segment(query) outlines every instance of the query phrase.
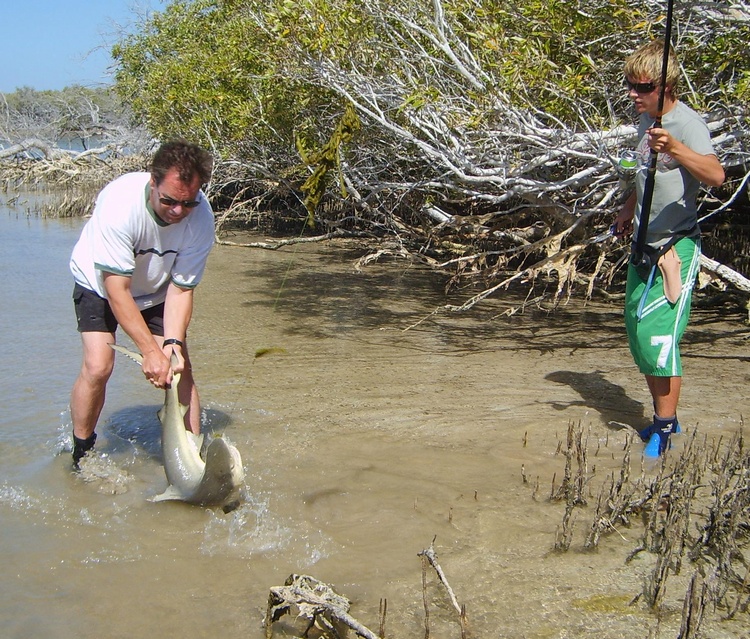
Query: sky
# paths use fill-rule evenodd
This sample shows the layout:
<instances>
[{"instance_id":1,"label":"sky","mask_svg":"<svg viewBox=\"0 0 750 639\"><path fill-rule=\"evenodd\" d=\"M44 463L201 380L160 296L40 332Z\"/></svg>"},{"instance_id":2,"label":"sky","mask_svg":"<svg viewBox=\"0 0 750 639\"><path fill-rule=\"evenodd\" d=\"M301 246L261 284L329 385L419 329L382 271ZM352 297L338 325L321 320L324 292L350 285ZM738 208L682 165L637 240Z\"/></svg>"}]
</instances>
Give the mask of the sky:
<instances>
[{"instance_id":1,"label":"sky","mask_svg":"<svg viewBox=\"0 0 750 639\"><path fill-rule=\"evenodd\" d=\"M70 85L99 86L112 83L112 78L107 69L113 64L108 51L122 34L132 32L140 16L163 10L169 2L165 0L0 0L0 93L8 93L25 86L38 90L58 90Z\"/></svg>"}]
</instances>

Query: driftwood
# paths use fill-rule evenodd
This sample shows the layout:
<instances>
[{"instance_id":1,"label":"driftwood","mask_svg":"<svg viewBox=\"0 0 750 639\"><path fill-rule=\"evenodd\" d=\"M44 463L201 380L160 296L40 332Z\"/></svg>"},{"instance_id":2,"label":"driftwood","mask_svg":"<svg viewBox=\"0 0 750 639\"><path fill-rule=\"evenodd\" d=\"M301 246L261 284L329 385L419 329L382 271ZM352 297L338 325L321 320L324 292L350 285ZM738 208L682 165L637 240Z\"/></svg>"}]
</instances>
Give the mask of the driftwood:
<instances>
[{"instance_id":1,"label":"driftwood","mask_svg":"<svg viewBox=\"0 0 750 639\"><path fill-rule=\"evenodd\" d=\"M21 142L0 150L0 159L17 158L21 157L26 158L38 157L40 155L48 159L53 160L63 158L70 158L72 154L36 138L30 138Z\"/></svg>"},{"instance_id":2,"label":"driftwood","mask_svg":"<svg viewBox=\"0 0 750 639\"><path fill-rule=\"evenodd\" d=\"M732 269L712 259L702 255L700 263L702 271L710 273L729 283L738 289L745 292L750 292L750 280Z\"/></svg>"},{"instance_id":3,"label":"driftwood","mask_svg":"<svg viewBox=\"0 0 750 639\"><path fill-rule=\"evenodd\" d=\"M364 639L382 639L385 635L385 619L387 608L387 601L381 599L379 633L376 634L349 614L350 602L347 598L336 593L331 586L310 576L293 574L286 579L284 586L270 587L265 623L266 639L273 639L273 624L290 611L293 607L297 609L297 616L307 619L307 626L301 635L305 637L314 626L335 637L341 637L338 627L345 626ZM429 639L429 610L426 593L426 566L428 562L434 569L440 581L446 588L452 605L459 617L462 639L467 638L467 618L465 606L460 604L438 560L433 540L429 547L417 554L422 560L422 575L425 616L425 637Z\"/></svg>"},{"instance_id":4,"label":"driftwood","mask_svg":"<svg viewBox=\"0 0 750 639\"><path fill-rule=\"evenodd\" d=\"M531 265L508 276L498 283L476 294L460 305L445 305L447 311L465 311L504 288L519 280L533 280L540 273L556 272L559 284L556 296L560 296L566 283L575 279L578 275L576 269L577 258L588 245L601 244L603 248L602 255L606 250L608 237L607 232L563 248L563 241L573 233L577 227L584 227L588 220L597 212L588 212L563 231L551 237L542 232L542 237L535 237L533 231L540 231L539 225L533 225L527 229L519 229L527 232L516 242L519 246L517 252L529 253L534 249L547 254ZM718 280L724 287L728 284L744 292L750 292L750 280L729 267L705 256L701 256L701 287ZM438 265L439 269L454 266L461 262L479 261L480 255L468 255ZM447 225L458 225L457 217L442 213L441 222ZM528 243L527 237L533 241Z\"/></svg>"},{"instance_id":5,"label":"driftwood","mask_svg":"<svg viewBox=\"0 0 750 639\"><path fill-rule=\"evenodd\" d=\"M61 148L36 138L31 138L0 150L0 186L5 192L41 188L50 193L63 193L72 203L50 201L48 214L55 215L54 209L61 208L64 212L59 217L87 214L95 195L106 183L127 172L143 170L147 163L145 155L125 152L121 144L111 143L82 151L73 151Z\"/></svg>"},{"instance_id":6,"label":"driftwood","mask_svg":"<svg viewBox=\"0 0 750 639\"><path fill-rule=\"evenodd\" d=\"M744 292L750 293L750 280L731 268L701 254L700 262L701 270L699 277L699 286L702 288L711 283L718 284L722 289L726 288L727 283ZM746 306L748 313L748 321L750 321L750 299Z\"/></svg>"},{"instance_id":7,"label":"driftwood","mask_svg":"<svg viewBox=\"0 0 750 639\"><path fill-rule=\"evenodd\" d=\"M453 607L458 614L461 628L461 635L462 639L466 639L467 633L467 618L465 605L460 605L455 594L448 581L442 568L438 562L437 554L434 549L434 538L429 547L417 554L424 560L428 562L435 570L440 581L445 587L447 591ZM429 613L427 605L426 595L424 596L425 614L426 638L429 637ZM423 595L426 587L426 577L423 562Z\"/></svg>"},{"instance_id":8,"label":"driftwood","mask_svg":"<svg viewBox=\"0 0 750 639\"><path fill-rule=\"evenodd\" d=\"M117 157L124 155L122 146L114 143L110 143L99 147L78 151L61 148L37 138L29 138L8 147L0 149L0 160L22 160L29 159L36 160L43 159L51 162L80 161L93 159L98 160L113 153Z\"/></svg>"},{"instance_id":9,"label":"driftwood","mask_svg":"<svg viewBox=\"0 0 750 639\"><path fill-rule=\"evenodd\" d=\"M276 250L283 247L299 244L322 242L333 239L340 238L360 237L364 234L350 232L341 230L337 230L329 233L315 236L287 238L274 241L262 241L241 243L217 238L216 243L222 245L249 248L257 248L269 250Z\"/></svg>"},{"instance_id":10,"label":"driftwood","mask_svg":"<svg viewBox=\"0 0 750 639\"><path fill-rule=\"evenodd\" d=\"M696 570L691 579L684 602L681 627L677 639L693 639L698 637L702 622L706 606L707 594L707 586L699 570Z\"/></svg>"},{"instance_id":11,"label":"driftwood","mask_svg":"<svg viewBox=\"0 0 750 639\"><path fill-rule=\"evenodd\" d=\"M303 636L315 625L331 633L335 636L339 636L334 624L335 621L346 626L365 639L378 639L378 636L349 614L350 603L348 599L336 593L332 587L309 576L292 574L286 581L284 586L271 587L269 597L265 625L267 639L273 636L272 624L290 611L293 606L298 609L298 616L306 618L309 622Z\"/></svg>"}]
</instances>

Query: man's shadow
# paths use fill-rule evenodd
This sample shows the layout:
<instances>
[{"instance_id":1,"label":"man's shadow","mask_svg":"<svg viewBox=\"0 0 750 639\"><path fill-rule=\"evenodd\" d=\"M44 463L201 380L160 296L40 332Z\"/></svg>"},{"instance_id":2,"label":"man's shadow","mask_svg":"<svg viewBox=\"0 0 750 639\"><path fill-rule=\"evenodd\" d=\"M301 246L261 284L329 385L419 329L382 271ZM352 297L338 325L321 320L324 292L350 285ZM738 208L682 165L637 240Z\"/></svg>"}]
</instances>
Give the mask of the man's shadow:
<instances>
[{"instance_id":1,"label":"man's shadow","mask_svg":"<svg viewBox=\"0 0 750 639\"><path fill-rule=\"evenodd\" d=\"M622 387L607 380L601 371L597 371L586 373L571 371L557 371L548 374L544 378L556 383L568 385L580 395L581 399L568 402L548 402L554 409L562 411L574 406L583 406L599 412L604 422L608 424L612 422L629 425L637 429L647 426L643 403L630 399Z\"/></svg>"}]
</instances>

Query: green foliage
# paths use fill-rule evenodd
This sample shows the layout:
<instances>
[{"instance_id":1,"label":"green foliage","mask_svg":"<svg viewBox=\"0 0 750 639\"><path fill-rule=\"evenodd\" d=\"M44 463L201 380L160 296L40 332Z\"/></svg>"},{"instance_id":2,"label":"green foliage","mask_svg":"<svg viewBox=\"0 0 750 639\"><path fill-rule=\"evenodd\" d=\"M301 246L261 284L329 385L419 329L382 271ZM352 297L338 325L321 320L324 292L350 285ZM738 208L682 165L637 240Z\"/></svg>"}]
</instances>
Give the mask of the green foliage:
<instances>
[{"instance_id":1,"label":"green foliage","mask_svg":"<svg viewBox=\"0 0 750 639\"><path fill-rule=\"evenodd\" d=\"M483 67L489 71L497 88L507 93L514 104L532 104L540 110L564 121L575 121L580 102L601 103L606 90L606 81L620 80L623 44L641 41L643 13L639 3L622 0L589 3L585 8L579 3L562 0L528 0L472 2L473 0L449 3Z\"/></svg>"},{"instance_id":2,"label":"green foliage","mask_svg":"<svg viewBox=\"0 0 750 639\"><path fill-rule=\"evenodd\" d=\"M299 77L300 53L314 53L320 56L345 55L344 47L350 40L342 36L334 15L325 12L328 3L316 0L306 2L241 0L179 0L169 5L164 14L156 14L143 30L120 43L112 51L120 69L116 74L117 90L132 106L136 114L158 136L184 135L210 145L220 152L231 155L236 146L249 139L260 145L271 143L293 149L295 131L311 127L317 129L321 115L338 110L339 99ZM341 17L346 29L357 31L361 23Z\"/></svg>"},{"instance_id":3,"label":"green foliage","mask_svg":"<svg viewBox=\"0 0 750 639\"><path fill-rule=\"evenodd\" d=\"M693 93L683 84L682 90L685 98L693 103L699 108L707 110L717 105L742 104L747 105L750 100L750 50L747 45L750 40L750 23L736 23L732 28L714 31L708 38L689 37L678 43L681 60L685 68L694 72L689 74L691 81L700 83L708 89Z\"/></svg>"},{"instance_id":4,"label":"green foliage","mask_svg":"<svg viewBox=\"0 0 750 639\"><path fill-rule=\"evenodd\" d=\"M390 116L397 119L432 102L457 98L474 104L469 118L452 125L479 126L495 107L494 94L501 93L514 105L526 106L568 125L603 126L610 120L613 104L627 104L620 82L623 58L645 40L662 35L664 7L644 0L594 0L584 3L561 0L444 0L441 5L455 41L465 43L482 71L482 88L470 86L427 32L435 32L433 3L422 0L376 0L366 3L356 0L174 0L163 13L155 13L139 33L127 37L112 50L117 63L116 88L137 116L156 136L184 135L203 142L228 157L248 152L239 149L276 149L273 155L291 155L298 133L322 144L341 110L341 98L316 77L323 65L344 72L355 68L379 79L391 78L403 95L400 111ZM712 103L732 104L749 96L748 26L722 30L706 43L685 39L679 49L688 77ZM677 14L676 20L687 24L691 16Z\"/></svg>"},{"instance_id":5,"label":"green foliage","mask_svg":"<svg viewBox=\"0 0 750 639\"><path fill-rule=\"evenodd\" d=\"M234 139L254 125L254 119L251 106L254 88L251 78L263 79L269 70L257 65L244 44L250 41L244 32L242 21L228 16L208 0L193 2L173 2L163 14L156 14L141 33L129 37L113 49L113 56L120 66L116 76L116 87L121 96L131 104L136 116L142 119L154 134L165 137L179 135L210 143L213 137Z\"/></svg>"},{"instance_id":6,"label":"green foliage","mask_svg":"<svg viewBox=\"0 0 750 639\"><path fill-rule=\"evenodd\" d=\"M342 199L346 197L346 190L341 172L340 159L341 146L351 141L352 137L360 127L360 121L352 105L347 104L343 115L329 141L317 152L310 152L302 138L298 138L297 147L305 164L316 167L313 172L301 187L302 192L306 195L304 204L308 212L307 224L312 227L314 223L314 213L323 196L326 186L326 178L330 171L336 169L339 173L339 182Z\"/></svg>"}]
</instances>

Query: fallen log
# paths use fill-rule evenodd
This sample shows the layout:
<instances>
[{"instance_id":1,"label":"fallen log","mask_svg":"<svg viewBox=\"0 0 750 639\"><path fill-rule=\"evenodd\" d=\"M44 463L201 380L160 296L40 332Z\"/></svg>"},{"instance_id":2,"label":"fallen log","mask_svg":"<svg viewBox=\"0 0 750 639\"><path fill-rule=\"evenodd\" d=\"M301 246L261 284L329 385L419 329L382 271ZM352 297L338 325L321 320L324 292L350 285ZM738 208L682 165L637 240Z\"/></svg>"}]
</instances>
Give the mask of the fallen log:
<instances>
[{"instance_id":1,"label":"fallen log","mask_svg":"<svg viewBox=\"0 0 750 639\"><path fill-rule=\"evenodd\" d=\"M731 268L701 254L700 264L701 268L699 275L699 288L703 288L711 283L715 283L717 279L721 280L720 284L724 290L727 282L737 289L750 294L750 280ZM748 321L750 321L750 297L746 305L748 313Z\"/></svg>"},{"instance_id":2,"label":"fallen log","mask_svg":"<svg viewBox=\"0 0 750 639\"><path fill-rule=\"evenodd\" d=\"M26 158L30 158L34 157L31 151L36 151L48 160L54 160L62 158L70 158L71 154L36 138L30 138L21 142L0 150L0 160L22 156Z\"/></svg>"},{"instance_id":3,"label":"fallen log","mask_svg":"<svg viewBox=\"0 0 750 639\"><path fill-rule=\"evenodd\" d=\"M702 271L710 273L731 284L738 289L750 293L750 280L732 269L702 254L700 262Z\"/></svg>"}]
</instances>

